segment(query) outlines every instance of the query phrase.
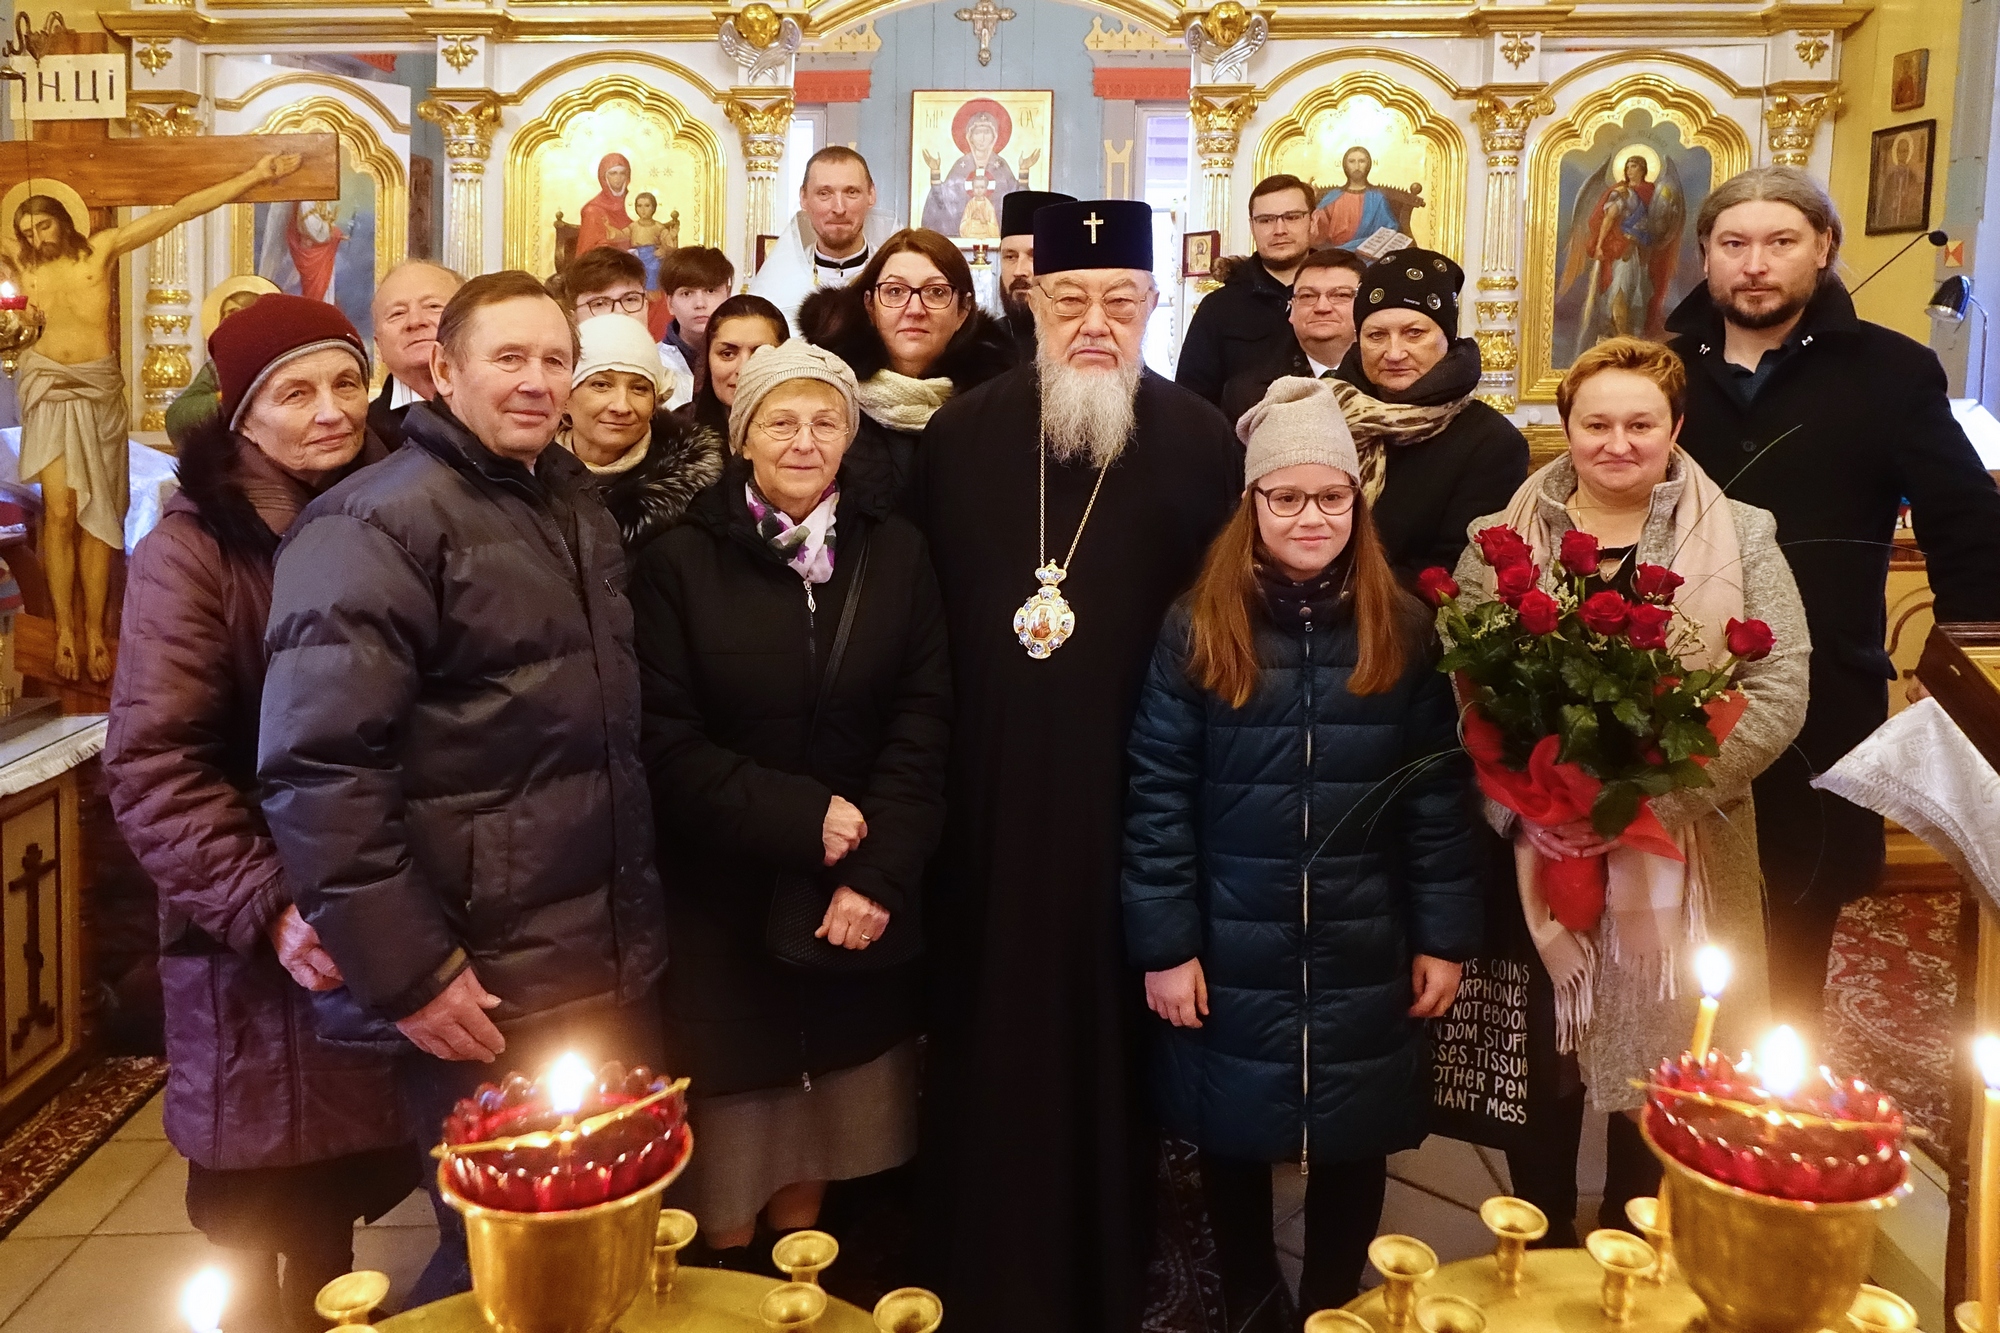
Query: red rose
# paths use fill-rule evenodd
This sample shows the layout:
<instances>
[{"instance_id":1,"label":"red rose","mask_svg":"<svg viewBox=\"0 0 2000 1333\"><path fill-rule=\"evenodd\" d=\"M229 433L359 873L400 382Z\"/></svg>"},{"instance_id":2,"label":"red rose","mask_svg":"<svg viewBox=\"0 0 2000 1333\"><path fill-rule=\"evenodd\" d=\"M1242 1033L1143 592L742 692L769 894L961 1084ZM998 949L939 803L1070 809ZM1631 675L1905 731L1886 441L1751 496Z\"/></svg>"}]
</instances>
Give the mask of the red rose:
<instances>
[{"instance_id":1,"label":"red rose","mask_svg":"<svg viewBox=\"0 0 2000 1333\"><path fill-rule=\"evenodd\" d=\"M1672 613L1668 607L1642 602L1629 608L1628 641L1634 649L1645 651L1664 649Z\"/></svg>"},{"instance_id":2,"label":"red rose","mask_svg":"<svg viewBox=\"0 0 2000 1333\"><path fill-rule=\"evenodd\" d=\"M1643 563L1636 566L1633 582L1635 595L1641 599L1671 604L1676 591L1684 582L1683 577L1665 567Z\"/></svg>"},{"instance_id":3,"label":"red rose","mask_svg":"<svg viewBox=\"0 0 2000 1333\"><path fill-rule=\"evenodd\" d=\"M1532 634L1543 635L1552 633L1557 629L1560 619L1560 607L1554 598L1547 593L1537 589L1522 596L1516 609L1521 625Z\"/></svg>"},{"instance_id":4,"label":"red rose","mask_svg":"<svg viewBox=\"0 0 2000 1333\"><path fill-rule=\"evenodd\" d=\"M1475 535L1475 542L1479 545L1484 562L1496 570L1513 563L1531 560L1532 553L1528 543L1515 531L1504 525L1496 525L1482 530Z\"/></svg>"},{"instance_id":5,"label":"red rose","mask_svg":"<svg viewBox=\"0 0 2000 1333\"><path fill-rule=\"evenodd\" d=\"M1586 626L1596 633L1608 636L1617 634L1626 627L1631 615L1631 607L1623 597L1614 591L1605 590L1595 594L1585 600L1580 609L1580 616Z\"/></svg>"},{"instance_id":6,"label":"red rose","mask_svg":"<svg viewBox=\"0 0 2000 1333\"><path fill-rule=\"evenodd\" d=\"M1516 559L1495 569L1496 593L1499 599L1511 606L1517 606L1522 598L1536 587L1539 574L1538 567L1525 559Z\"/></svg>"},{"instance_id":7,"label":"red rose","mask_svg":"<svg viewBox=\"0 0 2000 1333\"><path fill-rule=\"evenodd\" d=\"M1569 572L1580 577L1586 577L1595 573L1600 563L1599 544L1596 538L1588 533L1573 528L1563 534L1559 555L1560 562Z\"/></svg>"},{"instance_id":8,"label":"red rose","mask_svg":"<svg viewBox=\"0 0 2000 1333\"><path fill-rule=\"evenodd\" d=\"M1727 645L1731 654L1747 662L1759 661L1768 656L1774 648L1775 638L1768 625L1760 620L1739 621L1733 618L1727 622L1725 633Z\"/></svg>"},{"instance_id":9,"label":"red rose","mask_svg":"<svg viewBox=\"0 0 2000 1333\"><path fill-rule=\"evenodd\" d=\"M1461 590L1451 573L1442 567L1430 567L1421 572L1417 580L1417 587L1421 596L1433 606L1442 606L1445 601L1457 597Z\"/></svg>"}]
</instances>

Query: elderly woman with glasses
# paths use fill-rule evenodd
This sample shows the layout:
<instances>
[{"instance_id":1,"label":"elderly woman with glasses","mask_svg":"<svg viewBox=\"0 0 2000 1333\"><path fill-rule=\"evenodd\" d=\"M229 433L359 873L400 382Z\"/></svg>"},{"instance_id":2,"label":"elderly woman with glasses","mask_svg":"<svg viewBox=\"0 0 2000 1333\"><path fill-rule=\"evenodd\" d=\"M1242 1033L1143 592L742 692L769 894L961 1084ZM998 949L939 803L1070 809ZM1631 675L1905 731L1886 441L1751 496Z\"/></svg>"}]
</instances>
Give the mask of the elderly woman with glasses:
<instances>
[{"instance_id":1,"label":"elderly woman with glasses","mask_svg":"<svg viewBox=\"0 0 2000 1333\"><path fill-rule=\"evenodd\" d=\"M815 1224L827 1182L871 1175L908 1161L916 1148L920 875L941 834L950 683L941 600L922 536L895 508L879 473L855 469L851 447L860 418L853 372L833 354L797 339L753 352L737 377L724 476L691 504L685 520L639 555L632 585L643 690L643 746L658 819L673 965L663 985L670 1068L693 1077L692 1121L703 1148L683 1188L725 1266L748 1267L760 1220L774 1234Z\"/></svg>"},{"instance_id":2,"label":"elderly woman with glasses","mask_svg":"<svg viewBox=\"0 0 2000 1333\"><path fill-rule=\"evenodd\" d=\"M799 312L800 335L844 360L856 376L862 419L849 466L876 476L901 503L913 471L918 441L932 414L948 399L1000 375L1017 363L1017 349L1006 327L977 307L970 268L956 245L938 232L910 227L886 240L850 287L825 289L806 299Z\"/></svg>"}]
</instances>

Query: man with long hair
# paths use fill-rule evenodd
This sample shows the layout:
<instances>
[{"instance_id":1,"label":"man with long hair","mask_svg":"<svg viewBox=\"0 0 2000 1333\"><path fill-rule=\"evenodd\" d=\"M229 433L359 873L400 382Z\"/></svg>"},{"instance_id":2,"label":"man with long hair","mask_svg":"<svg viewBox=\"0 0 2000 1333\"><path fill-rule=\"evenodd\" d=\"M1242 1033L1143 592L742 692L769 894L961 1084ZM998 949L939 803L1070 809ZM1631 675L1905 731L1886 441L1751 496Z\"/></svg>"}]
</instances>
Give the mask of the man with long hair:
<instances>
[{"instance_id":1,"label":"man with long hair","mask_svg":"<svg viewBox=\"0 0 2000 1333\"><path fill-rule=\"evenodd\" d=\"M933 415L918 453L917 500L944 595L954 668L956 714L946 830L926 932L935 981L926 1116L930 1257L956 1326L969 1333L1129 1333L1138 1325L1154 1138L1143 1126L1135 1070L1142 984L1125 964L1118 905L1127 733L1146 662L1168 605L1186 589L1240 490L1240 452L1221 414L1194 394L1144 370L1140 344L1158 296L1152 276L1151 212L1143 202L1098 200L1045 206L1034 214L1036 361L953 398Z\"/></svg>"},{"instance_id":2,"label":"man with long hair","mask_svg":"<svg viewBox=\"0 0 2000 1333\"><path fill-rule=\"evenodd\" d=\"M64 201L47 194L29 195L0 229L0 257L20 275L27 300L46 318L42 336L18 361L17 386L22 424L20 478L41 483L45 525L42 549L56 621L55 672L65 680L109 681L113 667L105 629L112 553L124 550L124 519L129 500L128 408L111 326L118 258L167 234L175 227L298 169L298 155L269 155L238 176L86 237ZM84 657L79 663L75 590L81 572Z\"/></svg>"}]
</instances>

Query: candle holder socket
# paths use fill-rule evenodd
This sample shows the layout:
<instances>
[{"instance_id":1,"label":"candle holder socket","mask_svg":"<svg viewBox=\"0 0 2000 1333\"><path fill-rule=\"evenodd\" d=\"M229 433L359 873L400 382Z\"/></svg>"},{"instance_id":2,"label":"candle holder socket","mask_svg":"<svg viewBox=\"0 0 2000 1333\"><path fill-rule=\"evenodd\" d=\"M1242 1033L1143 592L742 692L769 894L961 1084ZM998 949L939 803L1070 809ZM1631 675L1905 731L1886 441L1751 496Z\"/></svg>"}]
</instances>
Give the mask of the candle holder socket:
<instances>
[{"instance_id":1,"label":"candle holder socket","mask_svg":"<svg viewBox=\"0 0 2000 1333\"><path fill-rule=\"evenodd\" d=\"M820 1273L834 1262L839 1252L838 1241L828 1233L816 1230L799 1230L784 1236L773 1246L772 1261L775 1267L786 1274L792 1282L818 1286Z\"/></svg>"},{"instance_id":2,"label":"candle holder socket","mask_svg":"<svg viewBox=\"0 0 2000 1333\"><path fill-rule=\"evenodd\" d=\"M1968 1300L1961 1303L1954 1309L1953 1316L1959 1333L1984 1333L1981 1323L1977 1300Z\"/></svg>"},{"instance_id":3,"label":"candle holder socket","mask_svg":"<svg viewBox=\"0 0 2000 1333\"><path fill-rule=\"evenodd\" d=\"M1915 1309L1909 1302L1894 1293L1880 1287L1864 1284L1847 1312L1846 1319L1854 1333L1918 1333L1918 1319Z\"/></svg>"},{"instance_id":4,"label":"candle holder socket","mask_svg":"<svg viewBox=\"0 0 2000 1333\"><path fill-rule=\"evenodd\" d=\"M1636 1301L1635 1283L1643 1278L1657 1265L1658 1255L1646 1241L1621 1230L1603 1229L1590 1233L1584 1247L1604 1272L1600 1293L1600 1309L1605 1318L1615 1325L1622 1326L1630 1322Z\"/></svg>"},{"instance_id":5,"label":"candle holder socket","mask_svg":"<svg viewBox=\"0 0 2000 1333\"><path fill-rule=\"evenodd\" d=\"M680 1251L693 1241L698 1232L698 1223L693 1214L684 1210L662 1208L656 1223L653 1253L653 1289L657 1297L666 1297L678 1275Z\"/></svg>"},{"instance_id":6,"label":"candle holder socket","mask_svg":"<svg viewBox=\"0 0 2000 1333\"><path fill-rule=\"evenodd\" d=\"M772 1287L764 1296L758 1306L759 1317L768 1328L785 1333L803 1333L814 1328L827 1307L828 1299L822 1288L807 1283L789 1282Z\"/></svg>"},{"instance_id":7,"label":"candle holder socket","mask_svg":"<svg viewBox=\"0 0 2000 1333\"><path fill-rule=\"evenodd\" d=\"M1330 1309L1316 1312L1305 1319L1302 1333L1374 1333L1373 1327L1365 1318L1344 1310Z\"/></svg>"},{"instance_id":8,"label":"candle holder socket","mask_svg":"<svg viewBox=\"0 0 2000 1333\"><path fill-rule=\"evenodd\" d=\"M890 1291L879 1300L873 1310L873 1322L879 1333L936 1333L943 1321L943 1304L935 1294L923 1288L908 1287Z\"/></svg>"},{"instance_id":9,"label":"candle holder socket","mask_svg":"<svg viewBox=\"0 0 2000 1333\"><path fill-rule=\"evenodd\" d=\"M1385 1320L1392 1333L1399 1333L1411 1325L1416 1287L1437 1273L1438 1261L1435 1251L1425 1243L1413 1237L1392 1234L1380 1236L1370 1243L1367 1253L1370 1261L1385 1279L1384 1304Z\"/></svg>"},{"instance_id":10,"label":"candle holder socket","mask_svg":"<svg viewBox=\"0 0 2000 1333\"><path fill-rule=\"evenodd\" d=\"M1464 1298L1450 1295L1428 1295L1418 1299L1414 1311L1416 1322L1422 1333L1485 1333L1487 1326L1486 1316L1479 1306Z\"/></svg>"},{"instance_id":11,"label":"candle holder socket","mask_svg":"<svg viewBox=\"0 0 2000 1333\"><path fill-rule=\"evenodd\" d=\"M341 1327L359 1330L369 1329L368 1318L387 1296L392 1282L385 1273L368 1270L358 1270L343 1274L326 1283L316 1295L314 1308L319 1317Z\"/></svg>"},{"instance_id":12,"label":"candle holder socket","mask_svg":"<svg viewBox=\"0 0 2000 1333\"><path fill-rule=\"evenodd\" d=\"M1648 1280L1656 1285L1663 1284L1667 1279L1672 1261L1670 1233L1662 1224L1666 1219L1659 1198L1648 1196L1628 1200L1626 1204L1627 1218L1656 1252L1658 1261Z\"/></svg>"},{"instance_id":13,"label":"candle holder socket","mask_svg":"<svg viewBox=\"0 0 2000 1333\"><path fill-rule=\"evenodd\" d=\"M1481 1205L1479 1216L1496 1240L1494 1256L1501 1286L1511 1293L1519 1290L1527 1245L1546 1236L1549 1221L1541 1209L1525 1200L1508 1196L1493 1196Z\"/></svg>"}]
</instances>

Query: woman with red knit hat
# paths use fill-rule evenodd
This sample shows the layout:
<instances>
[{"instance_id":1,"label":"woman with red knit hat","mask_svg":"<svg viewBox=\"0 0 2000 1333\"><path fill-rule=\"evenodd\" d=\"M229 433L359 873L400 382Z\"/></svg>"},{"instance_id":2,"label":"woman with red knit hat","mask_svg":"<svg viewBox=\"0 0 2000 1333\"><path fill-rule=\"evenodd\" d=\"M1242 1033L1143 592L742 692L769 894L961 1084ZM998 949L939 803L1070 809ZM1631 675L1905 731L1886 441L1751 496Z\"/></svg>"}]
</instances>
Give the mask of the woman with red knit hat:
<instances>
[{"instance_id":1,"label":"woman with red knit hat","mask_svg":"<svg viewBox=\"0 0 2000 1333\"><path fill-rule=\"evenodd\" d=\"M158 888L169 1078L164 1115L169 1140L190 1161L186 1203L191 1222L236 1259L225 1329L321 1329L311 1309L318 1286L351 1267L353 1220L382 1215L418 1183L418 1159L401 1121L387 1057L323 1044L314 1033L310 993L340 987L340 974L290 900L285 872L257 804L255 777L265 629L278 542L311 497L386 451L366 431L369 365L365 343L336 306L271 294L217 327L208 344L220 387L220 412L191 435L179 455L180 491L130 559L105 759L118 826Z\"/></svg>"}]
</instances>

